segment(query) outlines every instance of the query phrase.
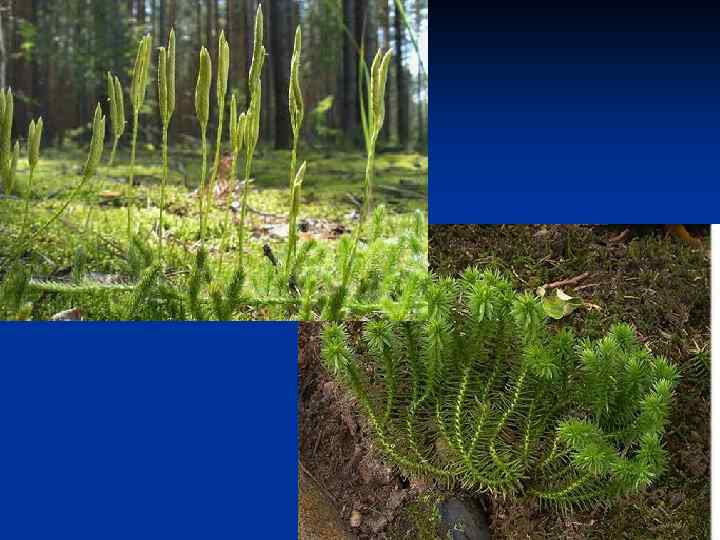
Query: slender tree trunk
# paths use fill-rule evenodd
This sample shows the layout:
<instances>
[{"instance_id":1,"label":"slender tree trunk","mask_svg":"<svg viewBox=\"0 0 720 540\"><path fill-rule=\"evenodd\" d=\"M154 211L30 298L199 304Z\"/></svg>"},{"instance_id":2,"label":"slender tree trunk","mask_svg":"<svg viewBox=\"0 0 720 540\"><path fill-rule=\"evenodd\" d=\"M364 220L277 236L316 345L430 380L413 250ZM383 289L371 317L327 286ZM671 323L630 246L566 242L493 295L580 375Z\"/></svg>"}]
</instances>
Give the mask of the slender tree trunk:
<instances>
[{"instance_id":1,"label":"slender tree trunk","mask_svg":"<svg viewBox=\"0 0 720 540\"><path fill-rule=\"evenodd\" d=\"M3 10L0 10L0 88L5 89L6 87L7 54L6 52L4 26Z\"/></svg>"},{"instance_id":2,"label":"slender tree trunk","mask_svg":"<svg viewBox=\"0 0 720 540\"><path fill-rule=\"evenodd\" d=\"M417 124L418 134L417 141L419 150L425 149L427 145L427 134L425 118L425 104L424 97L425 83L423 70L418 65L416 98L417 100ZM415 30L416 36L420 36L422 32L423 18L423 8L426 7L420 0L416 0L415 9Z\"/></svg>"},{"instance_id":3,"label":"slender tree trunk","mask_svg":"<svg viewBox=\"0 0 720 540\"><path fill-rule=\"evenodd\" d=\"M343 12L343 23L345 27L343 34L343 51L341 97L341 108L342 128L346 141L353 141L357 128L357 54L352 37L355 26L355 10L354 0L342 0Z\"/></svg>"},{"instance_id":4,"label":"slender tree trunk","mask_svg":"<svg viewBox=\"0 0 720 540\"><path fill-rule=\"evenodd\" d=\"M26 126L29 122L32 112L30 102L33 95L33 71L31 62L25 54L19 54L15 56L13 70L12 85L17 97L27 98L15 100L15 118L17 126ZM26 21L30 24L33 20L34 6L34 0L15 0L13 8L13 13L16 21ZM13 51L22 51L22 35L16 29L13 47Z\"/></svg>"},{"instance_id":5,"label":"slender tree trunk","mask_svg":"<svg viewBox=\"0 0 720 540\"><path fill-rule=\"evenodd\" d=\"M243 29L241 19L241 0L227 0L227 7L226 24L227 28L226 33L231 52L230 79L230 83L229 87L233 92L239 87L244 77L241 71L245 61L244 41L240 37Z\"/></svg>"},{"instance_id":6,"label":"slender tree trunk","mask_svg":"<svg viewBox=\"0 0 720 540\"><path fill-rule=\"evenodd\" d=\"M253 41L255 17L257 4L256 0L244 0L244 11L243 16L244 26L244 30L243 34L245 46L245 54L244 59L243 72L246 78L245 91L245 108L249 107L250 95L248 85L247 75L249 72L253 47Z\"/></svg>"},{"instance_id":7,"label":"slender tree trunk","mask_svg":"<svg viewBox=\"0 0 720 540\"><path fill-rule=\"evenodd\" d=\"M275 121L275 116L274 97L275 93L274 76L275 54L271 32L274 27L273 12L266 2L264 12L264 34L265 45L267 53L262 74L262 95L261 132L260 137L265 141L274 141Z\"/></svg>"},{"instance_id":8,"label":"slender tree trunk","mask_svg":"<svg viewBox=\"0 0 720 540\"><path fill-rule=\"evenodd\" d=\"M288 105L289 75L291 54L290 47L292 12L291 0L275 0L270 3L271 9L272 30L271 34L273 57L274 84L275 132L275 148L289 149L291 145L291 132Z\"/></svg>"},{"instance_id":9,"label":"slender tree trunk","mask_svg":"<svg viewBox=\"0 0 720 540\"><path fill-rule=\"evenodd\" d=\"M177 18L177 11L176 0L168 0L168 33L170 28L174 28L176 26Z\"/></svg>"},{"instance_id":10,"label":"slender tree trunk","mask_svg":"<svg viewBox=\"0 0 720 540\"><path fill-rule=\"evenodd\" d=\"M160 35L158 40L162 43L166 43L168 37L169 31L167 27L166 10L166 0L159 0L157 12L158 24Z\"/></svg>"},{"instance_id":11,"label":"slender tree trunk","mask_svg":"<svg viewBox=\"0 0 720 540\"><path fill-rule=\"evenodd\" d=\"M211 55L214 69L216 66L216 59L215 52L216 46L215 42L216 36L215 31L214 0L206 0L206 29L207 47Z\"/></svg>"},{"instance_id":12,"label":"slender tree trunk","mask_svg":"<svg viewBox=\"0 0 720 540\"><path fill-rule=\"evenodd\" d=\"M136 4L136 8L137 20L139 25L144 26L146 21L146 5L145 0L137 0Z\"/></svg>"},{"instance_id":13,"label":"slender tree trunk","mask_svg":"<svg viewBox=\"0 0 720 540\"><path fill-rule=\"evenodd\" d=\"M390 142L392 130L392 100L391 100L394 75L390 69L388 76L387 87L385 97L385 108L386 112L385 121L381 133L381 139L386 144ZM383 40L382 44L385 51L391 48L391 9L390 5L393 0L380 0L382 4L382 10Z\"/></svg>"},{"instance_id":14,"label":"slender tree trunk","mask_svg":"<svg viewBox=\"0 0 720 540\"><path fill-rule=\"evenodd\" d=\"M396 72L397 94L398 142L402 148L407 149L409 145L409 92L407 76L404 64L404 23L400 11L396 7L394 20L395 26L395 58ZM404 0L398 0L402 5Z\"/></svg>"}]
</instances>

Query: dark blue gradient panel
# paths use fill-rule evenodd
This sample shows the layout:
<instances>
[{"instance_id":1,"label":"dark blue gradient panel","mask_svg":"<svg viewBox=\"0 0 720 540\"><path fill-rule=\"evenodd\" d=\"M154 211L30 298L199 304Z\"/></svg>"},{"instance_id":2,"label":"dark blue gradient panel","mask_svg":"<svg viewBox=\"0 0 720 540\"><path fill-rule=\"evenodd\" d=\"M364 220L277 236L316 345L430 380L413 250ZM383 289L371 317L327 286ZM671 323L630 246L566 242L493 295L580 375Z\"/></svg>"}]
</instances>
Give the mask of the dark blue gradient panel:
<instances>
[{"instance_id":1,"label":"dark blue gradient panel","mask_svg":"<svg viewBox=\"0 0 720 540\"><path fill-rule=\"evenodd\" d=\"M498 223L557 222L718 222L720 193L720 4L709 5L690 2L507 2L464 3L461 10L454 3L438 4L433 11L430 47L432 75L430 218L431 223L476 222Z\"/></svg>"},{"instance_id":2,"label":"dark blue gradient panel","mask_svg":"<svg viewBox=\"0 0 720 540\"><path fill-rule=\"evenodd\" d=\"M170 323L3 323L0 332L0 539L183 539L294 538L297 533L297 324L285 323L179 324Z\"/></svg>"}]
</instances>

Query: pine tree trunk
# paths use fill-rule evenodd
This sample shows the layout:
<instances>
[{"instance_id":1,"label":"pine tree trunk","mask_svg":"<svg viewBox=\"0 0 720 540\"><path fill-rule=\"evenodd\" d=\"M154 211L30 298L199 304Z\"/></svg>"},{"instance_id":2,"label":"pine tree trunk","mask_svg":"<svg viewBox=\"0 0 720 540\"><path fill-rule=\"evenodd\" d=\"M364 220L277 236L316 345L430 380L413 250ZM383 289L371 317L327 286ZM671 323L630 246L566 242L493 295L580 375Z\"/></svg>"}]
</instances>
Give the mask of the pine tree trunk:
<instances>
[{"instance_id":1,"label":"pine tree trunk","mask_svg":"<svg viewBox=\"0 0 720 540\"><path fill-rule=\"evenodd\" d=\"M206 46L211 56L213 64L213 70L216 66L216 59L215 50L216 46L215 41L215 29L214 4L214 0L206 0Z\"/></svg>"},{"instance_id":2,"label":"pine tree trunk","mask_svg":"<svg viewBox=\"0 0 720 540\"><path fill-rule=\"evenodd\" d=\"M7 60L7 56L5 43L5 39L3 11L0 9L0 88L6 88L6 80Z\"/></svg>"},{"instance_id":3,"label":"pine tree trunk","mask_svg":"<svg viewBox=\"0 0 720 540\"><path fill-rule=\"evenodd\" d=\"M24 54L15 55L12 80L12 85L17 97L22 97L31 98L33 95L33 72L31 63ZM13 13L17 27L20 21L32 22L34 10L34 0L15 0L13 8ZM15 99L15 126L26 126L29 122L32 113L31 109L31 99ZM13 51L22 51L22 36L16 28L14 39Z\"/></svg>"},{"instance_id":4,"label":"pine tree trunk","mask_svg":"<svg viewBox=\"0 0 720 540\"><path fill-rule=\"evenodd\" d=\"M160 35L159 39L161 43L166 43L168 38L169 30L166 25L167 25L166 14L166 4L165 0L159 0L157 11L158 24Z\"/></svg>"},{"instance_id":5,"label":"pine tree trunk","mask_svg":"<svg viewBox=\"0 0 720 540\"><path fill-rule=\"evenodd\" d=\"M261 124L261 132L260 137L265 141L274 141L275 122L274 91L274 65L276 64L271 32L274 24L272 9L267 4L263 4L264 8L264 40L267 53L262 74L262 101Z\"/></svg>"},{"instance_id":6,"label":"pine tree trunk","mask_svg":"<svg viewBox=\"0 0 720 540\"><path fill-rule=\"evenodd\" d=\"M249 107L250 95L248 84L247 76L249 72L253 47L253 43L255 16L257 4L255 0L241 0L244 2L243 19L243 23L244 29L243 36L245 51L242 69L245 79L245 108Z\"/></svg>"},{"instance_id":7,"label":"pine tree trunk","mask_svg":"<svg viewBox=\"0 0 720 540\"><path fill-rule=\"evenodd\" d=\"M274 81L275 135L275 148L288 150L291 146L291 131L288 104L289 77L291 54L290 50L291 44L292 5L291 0L275 0L269 4L271 8L272 31L270 36L272 41Z\"/></svg>"},{"instance_id":8,"label":"pine tree trunk","mask_svg":"<svg viewBox=\"0 0 720 540\"><path fill-rule=\"evenodd\" d=\"M352 34L355 27L355 0L342 0L343 12L343 22L346 30L343 34L343 53L341 91L342 129L346 141L353 141L357 128L357 54L352 39Z\"/></svg>"},{"instance_id":9,"label":"pine tree trunk","mask_svg":"<svg viewBox=\"0 0 720 540\"><path fill-rule=\"evenodd\" d=\"M422 150L426 148L427 144L427 133L425 117L426 113L423 93L425 88L425 81L423 69L418 65L416 98L417 100L417 127L418 133L417 140L418 148ZM415 9L415 30L416 36L420 36L422 32L423 18L423 8L426 7L420 0L416 0Z\"/></svg>"},{"instance_id":10,"label":"pine tree trunk","mask_svg":"<svg viewBox=\"0 0 720 540\"><path fill-rule=\"evenodd\" d=\"M394 19L395 27L395 56L397 95L398 140L399 144L403 149L407 149L409 145L409 92L407 76L404 64L404 36L405 38L404 23L400 11L396 6ZM403 0L397 0L398 3L403 4Z\"/></svg>"},{"instance_id":11,"label":"pine tree trunk","mask_svg":"<svg viewBox=\"0 0 720 540\"><path fill-rule=\"evenodd\" d=\"M137 20L139 25L144 26L146 21L146 9L145 0L137 0L136 5L136 12Z\"/></svg>"},{"instance_id":12,"label":"pine tree trunk","mask_svg":"<svg viewBox=\"0 0 720 540\"><path fill-rule=\"evenodd\" d=\"M392 94L393 81L394 77L391 69L388 74L387 87L385 97L385 106L386 112L385 121L381 133L381 139L386 145L390 142L392 130L392 102L391 98ZM382 41L383 50L389 50L391 47L391 7L390 5L393 0L381 0L382 8L383 42Z\"/></svg>"}]
</instances>

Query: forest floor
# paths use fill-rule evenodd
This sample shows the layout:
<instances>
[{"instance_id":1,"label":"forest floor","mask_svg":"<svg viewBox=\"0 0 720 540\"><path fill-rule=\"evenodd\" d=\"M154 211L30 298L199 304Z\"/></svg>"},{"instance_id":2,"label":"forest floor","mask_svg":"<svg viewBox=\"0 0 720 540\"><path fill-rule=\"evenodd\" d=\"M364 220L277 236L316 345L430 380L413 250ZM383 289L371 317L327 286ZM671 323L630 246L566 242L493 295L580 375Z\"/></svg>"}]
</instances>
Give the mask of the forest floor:
<instances>
[{"instance_id":1,"label":"forest floor","mask_svg":"<svg viewBox=\"0 0 720 540\"><path fill-rule=\"evenodd\" d=\"M633 227L564 225L512 226L430 225L430 268L439 275L455 275L470 265L499 267L513 278L515 289L534 291L538 286L580 277L561 288L569 294L582 298L585 305L556 324L573 326L580 335L599 338L614 321L630 321L654 352L666 355L682 370L666 438L669 460L667 472L644 494L626 497L604 508L561 514L539 508L535 500L481 497L479 503L487 509L493 539L698 539L710 537L709 419L710 295L709 236L707 228L694 231L701 238L702 248L664 235L662 226ZM302 324L300 337L299 426L302 481L323 493L322 500L333 509L338 526L360 539L439 539L437 502L448 494L440 488L404 479L385 464L374 448L368 429L347 393L324 371L319 358L319 324ZM310 535L302 539L324 538Z\"/></svg>"},{"instance_id":2,"label":"forest floor","mask_svg":"<svg viewBox=\"0 0 720 540\"><path fill-rule=\"evenodd\" d=\"M36 240L23 256L25 262L32 264L35 277L64 279L81 272L93 279L120 282L129 280L126 241L127 205L126 188L130 170L128 151L121 151L113 167L103 166L58 220ZM299 219L301 240L313 239L328 246L357 225L362 198L366 159L363 153L334 150L311 150L300 148L298 163L307 160L308 164L302 191ZM247 264L250 276L262 276L269 263L262 250L266 242L281 258L288 237L289 183L289 152L260 147L256 153L252 170L253 183L249 195ZM165 265L175 272L188 272L198 244L198 200L195 193L201 173L201 156L198 145L171 148L165 212ZM391 237L412 227L416 209L427 215L427 156L408 153L380 153L377 157L373 206L386 205L385 236ZM34 178L30 205L32 227L42 223L59 207L76 184L85 158L81 150L45 150ZM132 198L134 222L139 226L147 246L156 247L162 169L159 149L143 148L138 154ZM228 182L230 161L227 157L222 160L218 187L208 219L208 250L212 258L217 257L223 242L224 231L229 229L226 260L234 260L236 237L234 224L239 216L240 189ZM33 306L33 319L45 319L60 311L80 305L84 319L120 319L124 309L119 302L115 310L111 299L99 303L89 298L71 298L47 294ZM20 233L24 203L22 198L0 196L0 261L16 250ZM27 161L19 163L18 182L22 185L28 176ZM262 288L262 283L248 283L246 287ZM239 177L244 166L241 159L238 165ZM211 168L213 158L210 154L207 168ZM236 211L227 211L232 203Z\"/></svg>"}]
</instances>

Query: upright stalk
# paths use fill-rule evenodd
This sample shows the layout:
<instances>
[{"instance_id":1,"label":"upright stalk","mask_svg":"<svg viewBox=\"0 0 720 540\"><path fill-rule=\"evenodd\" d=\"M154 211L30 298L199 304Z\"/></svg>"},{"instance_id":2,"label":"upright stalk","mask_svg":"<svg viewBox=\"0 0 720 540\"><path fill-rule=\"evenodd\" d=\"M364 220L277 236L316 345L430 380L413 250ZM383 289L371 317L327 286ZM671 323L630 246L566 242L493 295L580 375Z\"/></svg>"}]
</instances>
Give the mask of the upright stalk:
<instances>
[{"instance_id":1,"label":"upright stalk","mask_svg":"<svg viewBox=\"0 0 720 540\"><path fill-rule=\"evenodd\" d=\"M200 236L201 244L204 249L205 243L206 213L204 207L205 189L207 170L207 131L206 126L201 128L202 152L202 164L201 175L198 198L199 200L200 224Z\"/></svg>"},{"instance_id":2,"label":"upright stalk","mask_svg":"<svg viewBox=\"0 0 720 540\"><path fill-rule=\"evenodd\" d=\"M205 243L206 213L204 205L207 171L207 127L209 119L209 98L211 82L212 66L211 58L207 49L203 47L200 53L200 60L198 76L195 95L195 101L196 115L200 124L202 144L202 165L198 196L200 217L200 235L201 247L204 251Z\"/></svg>"},{"instance_id":3,"label":"upright stalk","mask_svg":"<svg viewBox=\"0 0 720 540\"><path fill-rule=\"evenodd\" d=\"M216 93L218 108L218 123L216 135L215 154L208 198L210 204L213 191L218 177L222 145L222 138L225 108L225 101L227 90L230 58L229 56L230 52L229 45L222 30L218 40L218 69L217 76Z\"/></svg>"},{"instance_id":4,"label":"upright stalk","mask_svg":"<svg viewBox=\"0 0 720 540\"><path fill-rule=\"evenodd\" d=\"M265 56L265 49L263 45L263 16L260 4L257 9L255 22L253 56L249 76L249 84L251 95L250 106L246 114L245 129L244 129L246 152L245 170L241 212L238 234L238 268L243 268L243 256L245 236L245 226L247 211L247 197L248 197L253 155L259 136L260 114L262 93L261 74Z\"/></svg>"},{"instance_id":5,"label":"upright stalk","mask_svg":"<svg viewBox=\"0 0 720 540\"><path fill-rule=\"evenodd\" d=\"M162 138L163 170L161 186L161 194L158 231L158 256L160 265L162 265L163 257L164 218L165 195L169 167L168 162L168 134L170 121L175 107L175 36L174 29L172 29L169 38L168 48L161 47L159 52L158 73L158 91L161 120L163 129Z\"/></svg>"},{"instance_id":6,"label":"upright stalk","mask_svg":"<svg viewBox=\"0 0 720 540\"><path fill-rule=\"evenodd\" d=\"M158 257L161 264L163 259L164 216L165 197L166 187L168 176L169 165L168 154L168 124L163 124L162 144L163 170L161 184L161 191L159 215L158 236Z\"/></svg>"},{"instance_id":7,"label":"upright stalk","mask_svg":"<svg viewBox=\"0 0 720 540\"><path fill-rule=\"evenodd\" d=\"M112 148L110 156L108 163L108 166L111 167L113 166L116 154L117 147L120 137L115 136L114 139Z\"/></svg>"},{"instance_id":8,"label":"upright stalk","mask_svg":"<svg viewBox=\"0 0 720 540\"><path fill-rule=\"evenodd\" d=\"M238 266L243 267L243 258L245 234L245 225L247 210L247 198L249 189L251 168L252 164L252 154L247 153L244 171L244 181L241 208L240 222L238 229Z\"/></svg>"},{"instance_id":9,"label":"upright stalk","mask_svg":"<svg viewBox=\"0 0 720 540\"><path fill-rule=\"evenodd\" d=\"M127 225L128 249L131 249L133 232L132 223L132 197L134 178L137 140L139 121L139 114L145 100L147 87L150 62L151 46L151 38L149 34L144 36L140 42L135 63L131 88L131 94L133 110L133 130L131 148L131 154L130 171L126 193L127 203Z\"/></svg>"},{"instance_id":10,"label":"upright stalk","mask_svg":"<svg viewBox=\"0 0 720 540\"><path fill-rule=\"evenodd\" d=\"M29 173L28 184L25 196L25 202L23 216L22 229L20 238L24 238L27 230L29 218L29 207L33 181L34 172L34 168L31 167Z\"/></svg>"},{"instance_id":11,"label":"upright stalk","mask_svg":"<svg viewBox=\"0 0 720 540\"><path fill-rule=\"evenodd\" d=\"M372 187L374 180L375 152L376 142L383 125L385 117L385 107L384 98L389 64L391 57L391 51L387 51L384 56L379 49L372 64L370 78L368 85L368 103L366 145L368 155L367 159L364 189L365 200L360 220L353 236L351 250L342 273L341 287L344 291L349 284L352 274L354 261L363 227L368 218L371 209Z\"/></svg>"},{"instance_id":12,"label":"upright stalk","mask_svg":"<svg viewBox=\"0 0 720 540\"><path fill-rule=\"evenodd\" d=\"M288 225L288 246L285 265L285 277L289 280L293 271L292 266L294 261L297 243L297 217L299 210L299 200L302 179L298 182L296 176L297 152L299 137L304 115L304 103L301 90L299 72L301 60L301 29L299 25L296 30L293 54L291 59L289 93L289 108L293 140L291 153L289 187L290 191L290 207Z\"/></svg>"},{"instance_id":13,"label":"upright stalk","mask_svg":"<svg viewBox=\"0 0 720 540\"><path fill-rule=\"evenodd\" d=\"M245 137L245 128L247 115L243 113L238 116L237 109L237 99L234 94L231 99L229 128L232 153L231 168L229 182L234 182L237 175L237 164L240 152L243 146ZM225 215L222 240L221 242L219 260L219 267L222 272L224 254L227 242L229 224L230 208L225 208Z\"/></svg>"},{"instance_id":14,"label":"upright stalk","mask_svg":"<svg viewBox=\"0 0 720 540\"><path fill-rule=\"evenodd\" d=\"M28 183L25 195L25 201L22 226L20 238L22 242L25 238L29 224L29 207L33 184L34 172L39 160L40 146L43 128L43 121L40 117L37 122L33 121L30 122L28 133L28 152L29 174Z\"/></svg>"},{"instance_id":15,"label":"upright stalk","mask_svg":"<svg viewBox=\"0 0 720 540\"><path fill-rule=\"evenodd\" d=\"M131 146L130 171L126 191L127 219L127 229L128 247L130 247L132 239L132 202L134 178L135 171L136 151L139 117L139 111L135 110L133 114L133 128Z\"/></svg>"}]
</instances>

